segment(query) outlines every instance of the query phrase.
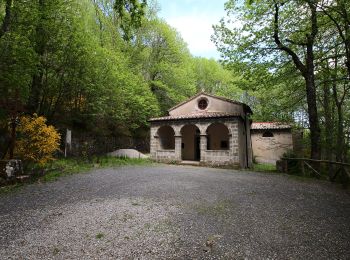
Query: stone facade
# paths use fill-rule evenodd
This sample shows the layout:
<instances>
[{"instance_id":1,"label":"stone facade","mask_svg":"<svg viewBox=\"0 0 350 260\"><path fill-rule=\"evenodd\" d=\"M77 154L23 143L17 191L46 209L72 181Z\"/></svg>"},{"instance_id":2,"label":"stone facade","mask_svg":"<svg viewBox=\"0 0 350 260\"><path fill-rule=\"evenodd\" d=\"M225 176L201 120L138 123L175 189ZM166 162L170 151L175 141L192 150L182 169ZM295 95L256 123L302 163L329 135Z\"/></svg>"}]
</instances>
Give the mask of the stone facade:
<instances>
[{"instance_id":1,"label":"stone facade","mask_svg":"<svg viewBox=\"0 0 350 260\"><path fill-rule=\"evenodd\" d=\"M203 164L210 164L214 165L219 164L225 164L240 165L238 137L239 118L233 118L230 119L195 120L180 121L172 121L152 123L151 130L151 143L150 148L151 158L152 158L158 161L177 162L182 162L182 138L181 129L187 125L194 125L199 129L200 145L200 162ZM227 150L207 150L207 128L214 123L220 123L225 125L229 131L229 144ZM161 150L158 133L158 129L163 126L169 126L174 129L175 137L175 150Z\"/></svg>"},{"instance_id":2,"label":"stone facade","mask_svg":"<svg viewBox=\"0 0 350 260\"><path fill-rule=\"evenodd\" d=\"M180 163L183 161L196 161L203 165L232 165L245 168L251 166L252 162L252 156L250 132L250 123L249 116L251 112L250 108L246 105L242 103L211 95L202 92L169 110L169 115L164 117L150 119L151 124L150 135L150 152L151 158L157 161Z\"/></svg>"},{"instance_id":3,"label":"stone facade","mask_svg":"<svg viewBox=\"0 0 350 260\"><path fill-rule=\"evenodd\" d=\"M251 134L252 144L253 153L254 159L257 163L267 163L274 164L286 153L293 150L293 139L292 130L290 125L276 122L273 123L269 122L261 122L259 123L253 123Z\"/></svg>"}]
</instances>

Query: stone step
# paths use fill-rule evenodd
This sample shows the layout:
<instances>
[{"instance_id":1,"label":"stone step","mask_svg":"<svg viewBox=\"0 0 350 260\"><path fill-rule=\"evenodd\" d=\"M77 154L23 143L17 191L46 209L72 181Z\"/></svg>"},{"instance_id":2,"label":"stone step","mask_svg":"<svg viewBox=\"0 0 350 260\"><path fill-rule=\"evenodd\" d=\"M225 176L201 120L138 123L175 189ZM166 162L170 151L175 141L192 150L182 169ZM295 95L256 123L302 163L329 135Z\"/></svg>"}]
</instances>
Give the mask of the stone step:
<instances>
[{"instance_id":1,"label":"stone step","mask_svg":"<svg viewBox=\"0 0 350 260\"><path fill-rule=\"evenodd\" d=\"M19 182L23 183L29 181L30 180L30 176L28 175L22 175L20 176L16 176L16 180Z\"/></svg>"},{"instance_id":2,"label":"stone step","mask_svg":"<svg viewBox=\"0 0 350 260\"><path fill-rule=\"evenodd\" d=\"M199 166L200 164L200 162L198 161L194 161L184 160L186 161L181 161L180 165L181 164L184 165L188 165Z\"/></svg>"}]
</instances>

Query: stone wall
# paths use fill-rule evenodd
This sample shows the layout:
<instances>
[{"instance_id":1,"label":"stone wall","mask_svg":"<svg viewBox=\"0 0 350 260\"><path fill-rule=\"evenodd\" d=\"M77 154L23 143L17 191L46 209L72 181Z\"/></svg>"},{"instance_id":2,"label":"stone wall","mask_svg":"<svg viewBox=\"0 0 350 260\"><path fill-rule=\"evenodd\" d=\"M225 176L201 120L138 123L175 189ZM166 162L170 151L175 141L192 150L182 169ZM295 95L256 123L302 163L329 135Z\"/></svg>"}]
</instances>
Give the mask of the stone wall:
<instances>
[{"instance_id":1,"label":"stone wall","mask_svg":"<svg viewBox=\"0 0 350 260\"><path fill-rule=\"evenodd\" d=\"M293 142L292 133L290 129L271 129L267 130L253 130L252 135L252 141L253 153L255 161L259 163L269 163L273 164L280 159L282 155L290 150L293 150ZM274 137L263 137L264 132L268 131L272 133Z\"/></svg>"},{"instance_id":2,"label":"stone wall","mask_svg":"<svg viewBox=\"0 0 350 260\"><path fill-rule=\"evenodd\" d=\"M204 151L202 156L203 160L200 160L203 162L210 165L222 165L237 164L237 163L234 159L230 157L230 151L228 150L208 150Z\"/></svg>"},{"instance_id":3,"label":"stone wall","mask_svg":"<svg viewBox=\"0 0 350 260\"><path fill-rule=\"evenodd\" d=\"M234 118L201 119L165 121L151 122L150 139L150 152L151 158L158 161L171 162L182 162L182 153L181 149L182 143L182 138L181 129L186 125L195 125L200 131L200 164L217 165L238 165L242 167L245 167L240 157L245 154L238 151L245 150L245 142L239 142L239 129L240 125L243 125L243 121L238 117L232 117ZM229 132L229 146L227 150L207 150L207 128L214 123L221 123L225 125ZM160 150L158 130L163 125L167 125L172 127L175 133L175 150Z\"/></svg>"}]
</instances>

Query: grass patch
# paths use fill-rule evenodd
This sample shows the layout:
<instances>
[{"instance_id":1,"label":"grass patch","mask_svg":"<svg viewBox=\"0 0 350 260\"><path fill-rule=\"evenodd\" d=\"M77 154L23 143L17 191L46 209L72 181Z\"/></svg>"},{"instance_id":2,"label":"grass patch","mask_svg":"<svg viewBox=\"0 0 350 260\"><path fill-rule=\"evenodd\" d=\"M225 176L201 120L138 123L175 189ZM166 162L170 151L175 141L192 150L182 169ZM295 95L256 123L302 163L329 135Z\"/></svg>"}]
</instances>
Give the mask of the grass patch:
<instances>
[{"instance_id":1,"label":"grass patch","mask_svg":"<svg viewBox=\"0 0 350 260\"><path fill-rule=\"evenodd\" d=\"M40 180L44 182L53 181L57 180L59 177L64 176L71 175L76 173L85 172L90 170L93 168L93 164L84 162L85 161L70 159L59 159L54 161L48 166L47 171L45 175L39 178Z\"/></svg>"},{"instance_id":2,"label":"grass patch","mask_svg":"<svg viewBox=\"0 0 350 260\"><path fill-rule=\"evenodd\" d=\"M58 253L59 255L60 250L59 249L55 247L53 250L53 254L55 257Z\"/></svg>"},{"instance_id":3,"label":"grass patch","mask_svg":"<svg viewBox=\"0 0 350 260\"><path fill-rule=\"evenodd\" d=\"M106 156L102 157L98 157L95 159L93 160L96 162L95 166L97 165L104 168L107 167L114 167L130 165L148 165L153 163L150 159L128 158L121 158Z\"/></svg>"},{"instance_id":4,"label":"grass patch","mask_svg":"<svg viewBox=\"0 0 350 260\"><path fill-rule=\"evenodd\" d=\"M103 233L99 233L94 237L97 239L101 239L105 236L104 235Z\"/></svg>"},{"instance_id":5,"label":"grass patch","mask_svg":"<svg viewBox=\"0 0 350 260\"><path fill-rule=\"evenodd\" d=\"M162 220L155 225L154 227L154 231L158 233L163 234L169 231L174 229L174 226L170 219L167 218L167 219Z\"/></svg>"},{"instance_id":6,"label":"grass patch","mask_svg":"<svg viewBox=\"0 0 350 260\"><path fill-rule=\"evenodd\" d=\"M253 168L254 171L263 172L277 172L276 166L275 164L261 163L254 163Z\"/></svg>"},{"instance_id":7,"label":"grass patch","mask_svg":"<svg viewBox=\"0 0 350 260\"><path fill-rule=\"evenodd\" d=\"M117 167L129 165L148 165L152 163L152 161L148 159L136 159L122 158L103 156L105 157L97 157L91 160L91 162L87 162L82 160L70 159L59 159L52 162L48 168L48 172L44 176L39 179L44 182L57 180L59 177L64 176L70 175L78 173L87 172L95 168L104 168Z\"/></svg>"},{"instance_id":8,"label":"grass patch","mask_svg":"<svg viewBox=\"0 0 350 260\"><path fill-rule=\"evenodd\" d=\"M23 187L24 184L20 183L15 183L17 184L14 184L6 186L0 187L0 194L5 194L10 193L14 191L18 190L22 187Z\"/></svg>"}]
</instances>

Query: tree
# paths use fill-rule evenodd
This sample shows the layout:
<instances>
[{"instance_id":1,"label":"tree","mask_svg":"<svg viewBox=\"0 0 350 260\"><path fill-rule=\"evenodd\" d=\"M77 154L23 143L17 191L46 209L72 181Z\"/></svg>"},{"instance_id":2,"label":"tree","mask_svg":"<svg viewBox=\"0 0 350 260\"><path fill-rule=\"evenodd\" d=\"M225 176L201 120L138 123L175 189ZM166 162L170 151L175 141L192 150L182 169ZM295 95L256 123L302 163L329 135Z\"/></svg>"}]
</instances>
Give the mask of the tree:
<instances>
[{"instance_id":1,"label":"tree","mask_svg":"<svg viewBox=\"0 0 350 260\"><path fill-rule=\"evenodd\" d=\"M143 27L136 34L134 43L128 47L132 58L133 67L140 71L148 84L153 94L157 97L160 108L163 113L178 102L182 101L195 93L195 80L193 68L192 58L185 43L177 31L160 19L156 19L145 22Z\"/></svg>"},{"instance_id":2,"label":"tree","mask_svg":"<svg viewBox=\"0 0 350 260\"><path fill-rule=\"evenodd\" d=\"M208 59L199 57L193 58L194 66L194 73L196 77L196 86L197 92L203 90L207 92L234 99L239 100L242 94L242 91L239 87L241 80L240 76L235 75L233 71L226 70L223 66L213 59Z\"/></svg>"},{"instance_id":3,"label":"tree","mask_svg":"<svg viewBox=\"0 0 350 260\"><path fill-rule=\"evenodd\" d=\"M217 45L227 59L238 60L240 56L246 63L268 63L272 68L274 64L287 63L290 59L296 68L304 79L310 130L311 142L311 157L314 159L319 159L321 155L320 142L320 130L318 113L315 80L315 61L314 52L315 42L318 35L318 18L316 2L312 0L298 1L291 0L282 2L276 1L275 2L267 1L246 2L241 5L238 2L230 1L225 5L229 15L236 11L238 14L238 20L243 23L241 27L230 30L228 21L221 19L221 24L215 27L215 35L214 39Z\"/></svg>"}]
</instances>

